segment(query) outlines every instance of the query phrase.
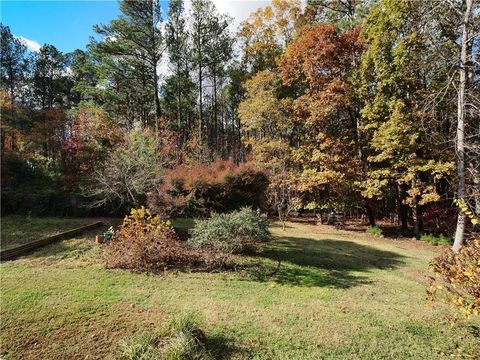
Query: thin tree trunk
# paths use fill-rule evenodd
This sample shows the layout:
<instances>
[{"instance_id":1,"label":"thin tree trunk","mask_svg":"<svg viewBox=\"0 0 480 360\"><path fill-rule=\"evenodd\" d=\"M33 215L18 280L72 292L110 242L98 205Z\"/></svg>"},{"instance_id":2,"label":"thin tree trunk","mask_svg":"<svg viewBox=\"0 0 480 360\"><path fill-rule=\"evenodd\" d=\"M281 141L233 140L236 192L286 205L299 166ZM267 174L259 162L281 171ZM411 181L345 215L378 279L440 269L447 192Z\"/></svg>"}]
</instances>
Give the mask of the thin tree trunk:
<instances>
[{"instance_id":1,"label":"thin tree trunk","mask_svg":"<svg viewBox=\"0 0 480 360\"><path fill-rule=\"evenodd\" d=\"M241 127L242 126L240 118L237 115L237 131L238 147L237 152L238 150L238 163L243 162L245 159L242 142Z\"/></svg>"},{"instance_id":2,"label":"thin tree trunk","mask_svg":"<svg viewBox=\"0 0 480 360\"><path fill-rule=\"evenodd\" d=\"M458 90L458 105L457 122L456 145L457 164L458 190L457 199L460 201L465 201L465 145L464 143L465 99L466 69L467 60L468 34L469 30L468 26L472 8L473 0L467 0L464 20L462 28L460 67L459 71L460 75ZM463 212L459 212L457 222L455 237L453 247L452 246L453 251L458 252L462 245L464 238L466 216Z\"/></svg>"},{"instance_id":3,"label":"thin tree trunk","mask_svg":"<svg viewBox=\"0 0 480 360\"><path fill-rule=\"evenodd\" d=\"M154 79L154 85L155 107L156 118L155 121L156 135L158 138L159 123L159 119L161 116L161 111L159 95L159 88L158 79L159 81L157 70L157 65L160 59L158 58L156 53L157 49L157 46L155 37L156 33L155 14L155 2L152 2L152 12L151 35L152 47L151 58L153 67Z\"/></svg>"},{"instance_id":4,"label":"thin tree trunk","mask_svg":"<svg viewBox=\"0 0 480 360\"><path fill-rule=\"evenodd\" d=\"M180 65L177 61L177 126L179 131L180 131L181 125L181 74Z\"/></svg>"},{"instance_id":5,"label":"thin tree trunk","mask_svg":"<svg viewBox=\"0 0 480 360\"><path fill-rule=\"evenodd\" d=\"M405 185L400 185L399 183L398 188L398 205L397 203L398 208L397 210L400 223L402 231L404 231L408 229L407 207L403 202L406 197Z\"/></svg>"},{"instance_id":6,"label":"thin tree trunk","mask_svg":"<svg viewBox=\"0 0 480 360\"><path fill-rule=\"evenodd\" d=\"M213 84L214 112L214 121L215 141L215 148L217 155L219 149L218 126L217 105L217 93L216 74L214 69L213 74Z\"/></svg>"},{"instance_id":7,"label":"thin tree trunk","mask_svg":"<svg viewBox=\"0 0 480 360\"><path fill-rule=\"evenodd\" d=\"M412 207L412 215L414 223L414 235L418 240L420 237L420 232L421 228L420 221L420 216L419 201L418 196L416 196Z\"/></svg>"},{"instance_id":8,"label":"thin tree trunk","mask_svg":"<svg viewBox=\"0 0 480 360\"><path fill-rule=\"evenodd\" d=\"M202 143L202 137L203 117L203 111L202 92L202 66L200 63L199 68L198 74L199 90L199 142Z\"/></svg>"},{"instance_id":9,"label":"thin tree trunk","mask_svg":"<svg viewBox=\"0 0 480 360\"><path fill-rule=\"evenodd\" d=\"M375 216L374 211L371 205L371 201L369 199L365 199L365 208L369 223L370 226L375 226Z\"/></svg>"}]
</instances>

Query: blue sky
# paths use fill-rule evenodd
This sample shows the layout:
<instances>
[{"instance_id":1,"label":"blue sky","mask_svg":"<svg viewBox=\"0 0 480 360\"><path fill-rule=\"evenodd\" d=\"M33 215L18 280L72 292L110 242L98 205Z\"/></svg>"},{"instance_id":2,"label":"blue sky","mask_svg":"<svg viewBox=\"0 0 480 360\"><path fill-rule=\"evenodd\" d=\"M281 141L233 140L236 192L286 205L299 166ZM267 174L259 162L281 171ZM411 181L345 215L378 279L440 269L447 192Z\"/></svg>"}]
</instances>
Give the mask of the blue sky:
<instances>
[{"instance_id":1,"label":"blue sky","mask_svg":"<svg viewBox=\"0 0 480 360\"><path fill-rule=\"evenodd\" d=\"M52 44L64 52L71 52L77 48L84 49L89 41L89 37L93 35L92 27L96 24L107 23L118 16L120 12L118 2L114 0L92 1L40 1L0 0L1 22L9 26L13 34L31 41L30 47L35 47L34 41L40 45L47 43ZM168 5L166 0L161 7Z\"/></svg>"},{"instance_id":2,"label":"blue sky","mask_svg":"<svg viewBox=\"0 0 480 360\"><path fill-rule=\"evenodd\" d=\"M9 26L13 34L22 38L31 50L35 50L45 43L55 45L61 52L70 52L78 48L85 49L90 36L94 35L92 28L94 24L107 23L118 16L120 12L117 0L82 0L44 1L0 0L0 19L3 24ZM222 13L229 13L234 19L231 30L235 30L239 23L247 17L249 13L268 4L269 0L213 0L218 10ZM165 16L168 5L168 0L161 0L162 11ZM184 5L188 10L190 6L190 1L186 0Z\"/></svg>"}]
</instances>

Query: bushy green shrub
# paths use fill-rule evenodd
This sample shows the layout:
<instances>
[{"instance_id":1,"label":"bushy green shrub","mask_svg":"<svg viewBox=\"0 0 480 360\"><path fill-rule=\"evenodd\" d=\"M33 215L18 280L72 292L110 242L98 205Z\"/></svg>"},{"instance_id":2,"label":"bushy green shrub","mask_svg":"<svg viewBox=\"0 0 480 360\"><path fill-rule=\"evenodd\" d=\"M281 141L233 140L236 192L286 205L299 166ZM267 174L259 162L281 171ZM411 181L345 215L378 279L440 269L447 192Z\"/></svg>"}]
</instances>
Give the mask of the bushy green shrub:
<instances>
[{"instance_id":1,"label":"bushy green shrub","mask_svg":"<svg viewBox=\"0 0 480 360\"><path fill-rule=\"evenodd\" d=\"M209 219L196 221L195 226L191 231L192 236L188 243L195 247L212 247L223 252L236 253L240 253L256 249L258 245L269 240L270 236L268 229L268 220L266 216L250 208L246 207L236 211L226 214L213 214Z\"/></svg>"},{"instance_id":2,"label":"bushy green shrub","mask_svg":"<svg viewBox=\"0 0 480 360\"><path fill-rule=\"evenodd\" d=\"M447 237L442 234L439 235L441 236L436 236L433 234L422 234L420 238L420 240L424 241L436 246L437 245L447 245L447 246L451 244L451 240Z\"/></svg>"},{"instance_id":3,"label":"bushy green shrub","mask_svg":"<svg viewBox=\"0 0 480 360\"><path fill-rule=\"evenodd\" d=\"M382 229L377 226L368 226L366 232L373 235L380 236L384 233L383 232Z\"/></svg>"}]
</instances>

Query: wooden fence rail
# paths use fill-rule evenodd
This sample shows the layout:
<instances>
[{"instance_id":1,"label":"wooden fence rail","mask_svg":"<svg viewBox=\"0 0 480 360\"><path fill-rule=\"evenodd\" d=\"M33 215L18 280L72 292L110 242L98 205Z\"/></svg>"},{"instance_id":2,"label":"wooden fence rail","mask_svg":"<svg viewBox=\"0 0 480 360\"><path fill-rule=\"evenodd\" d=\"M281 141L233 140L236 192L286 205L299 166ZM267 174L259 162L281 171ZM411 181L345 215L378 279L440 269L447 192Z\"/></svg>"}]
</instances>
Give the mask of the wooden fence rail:
<instances>
[{"instance_id":1,"label":"wooden fence rail","mask_svg":"<svg viewBox=\"0 0 480 360\"><path fill-rule=\"evenodd\" d=\"M35 249L55 242L61 240L74 236L88 230L94 229L103 225L104 224L100 221L94 223L80 227L64 232L51 236L43 238L9 249L4 250L0 252L0 261L12 259L25 254Z\"/></svg>"}]
</instances>

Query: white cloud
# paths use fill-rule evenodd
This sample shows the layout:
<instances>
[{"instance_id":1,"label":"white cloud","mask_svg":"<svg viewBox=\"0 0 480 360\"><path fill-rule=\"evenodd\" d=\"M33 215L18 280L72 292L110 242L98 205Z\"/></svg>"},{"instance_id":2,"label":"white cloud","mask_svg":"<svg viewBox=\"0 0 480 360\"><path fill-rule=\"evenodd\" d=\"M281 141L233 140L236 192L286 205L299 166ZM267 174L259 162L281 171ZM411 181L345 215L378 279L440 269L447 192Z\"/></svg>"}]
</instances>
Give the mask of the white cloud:
<instances>
[{"instance_id":1,"label":"white cloud","mask_svg":"<svg viewBox=\"0 0 480 360\"><path fill-rule=\"evenodd\" d=\"M37 41L33 40L31 40L22 36L15 36L19 39L25 44L30 51L38 52L40 50L41 46Z\"/></svg>"},{"instance_id":2,"label":"white cloud","mask_svg":"<svg viewBox=\"0 0 480 360\"><path fill-rule=\"evenodd\" d=\"M219 13L226 14L230 15L233 19L232 23L230 26L230 30L235 33L238 29L239 24L248 17L250 13L256 10L261 7L264 7L271 4L271 0L212 0L216 7ZM191 0L185 0L184 5L185 8L188 12L191 8Z\"/></svg>"},{"instance_id":3,"label":"white cloud","mask_svg":"<svg viewBox=\"0 0 480 360\"><path fill-rule=\"evenodd\" d=\"M263 8L271 4L271 0L252 0L248 1L242 0L212 0L220 13L226 13L233 17L233 21L231 25L231 31L236 32L241 22L247 18L250 14L256 10L261 7Z\"/></svg>"}]
</instances>

